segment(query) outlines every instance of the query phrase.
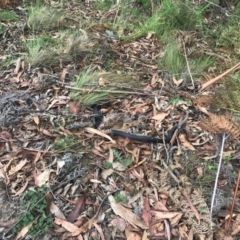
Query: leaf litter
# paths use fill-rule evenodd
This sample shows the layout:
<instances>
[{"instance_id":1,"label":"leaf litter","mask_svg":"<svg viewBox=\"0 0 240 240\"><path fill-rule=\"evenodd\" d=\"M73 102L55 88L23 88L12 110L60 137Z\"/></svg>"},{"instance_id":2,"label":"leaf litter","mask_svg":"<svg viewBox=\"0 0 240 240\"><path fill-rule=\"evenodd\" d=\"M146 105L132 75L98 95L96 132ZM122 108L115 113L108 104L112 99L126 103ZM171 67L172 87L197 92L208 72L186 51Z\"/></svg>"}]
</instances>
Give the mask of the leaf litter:
<instances>
[{"instance_id":1,"label":"leaf litter","mask_svg":"<svg viewBox=\"0 0 240 240\"><path fill-rule=\"evenodd\" d=\"M18 196L31 187L47 184L54 200L49 199L49 211L56 217L51 232L66 239L71 237L97 239L127 239L180 239L193 239L193 235L202 239L211 239L213 235L212 222L208 203L199 188L193 184L197 177L201 178L205 177L199 167L206 162L194 163L198 168L195 178L191 179L185 175L188 167L180 160L176 163L178 156L163 143L155 146L118 137L112 138L111 129L120 129L132 134L163 137L168 130L178 122L181 113L193 108L195 113L190 115L185 125L192 136L180 133L178 146L183 155L189 151L194 151L198 154L211 156L214 152L205 145L213 142L212 134L226 132L233 137L226 146L226 152L237 148L234 138L239 138L239 130L231 117L213 114L209 109L194 105L196 95L180 90L183 79L169 78L156 71L158 67L157 58L163 51L161 44L156 38L151 37L120 44L116 38L108 46L114 59L112 66L118 73L122 70L131 71L137 68L138 87L129 86L130 94L118 98L111 93L102 108L103 119L98 129L94 128L95 117L91 107L84 104L81 99L71 101L71 80L74 76L72 63L63 68L60 63L53 71L46 67L41 69L34 66L29 70L24 61L19 58L9 67L9 71L1 71L1 85L3 93L0 98L0 120L1 172L0 176L7 185L10 198ZM102 75L92 88L85 89L84 94L88 94L109 84L109 80ZM104 42L106 37L101 31L100 24L96 24L92 34L100 41ZM91 64L100 72L103 59L107 57L97 55ZM32 221L17 234L17 238L24 237L33 223ZM237 235L240 224L236 220L232 234ZM169 172L173 172L180 179L176 183ZM96 14L95 9L89 8L85 14ZM81 59L80 66L87 69L87 64ZM111 82L117 90L123 87ZM228 176L223 175L222 180L230 181ZM181 96L181 100L171 99L175 96ZM197 122L199 118L203 120L201 126ZM164 168L165 162L169 164L169 169ZM72 10L79 12L75 4ZM207 131L203 140L202 131ZM122 74L111 74L116 78ZM5 216L4 221L10 220ZM12 33L18 34L18 30ZM203 143L199 144L199 138Z\"/></svg>"}]
</instances>

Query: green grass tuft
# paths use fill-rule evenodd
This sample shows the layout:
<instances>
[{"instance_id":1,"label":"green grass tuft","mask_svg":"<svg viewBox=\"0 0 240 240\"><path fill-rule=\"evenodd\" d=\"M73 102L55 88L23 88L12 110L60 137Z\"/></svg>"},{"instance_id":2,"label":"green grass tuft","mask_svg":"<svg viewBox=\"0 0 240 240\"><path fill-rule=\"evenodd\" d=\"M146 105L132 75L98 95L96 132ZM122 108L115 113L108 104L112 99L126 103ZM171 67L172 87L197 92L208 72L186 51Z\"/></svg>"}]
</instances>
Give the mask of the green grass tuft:
<instances>
[{"instance_id":1,"label":"green grass tuft","mask_svg":"<svg viewBox=\"0 0 240 240\"><path fill-rule=\"evenodd\" d=\"M62 10L48 6L43 5L43 4L38 2L36 5L32 5L32 6L28 8L28 14L29 14L27 23L30 29L34 32L46 31L55 29L59 29L63 25L64 21L64 15Z\"/></svg>"},{"instance_id":2,"label":"green grass tuft","mask_svg":"<svg viewBox=\"0 0 240 240\"><path fill-rule=\"evenodd\" d=\"M12 11L0 11L0 22L16 21L18 20L18 17L16 13Z\"/></svg>"},{"instance_id":3,"label":"green grass tuft","mask_svg":"<svg viewBox=\"0 0 240 240\"><path fill-rule=\"evenodd\" d=\"M153 32L166 43L172 31L176 30L189 31L202 30L203 26L203 19L202 15L207 7L210 5L209 3L201 7L196 8L194 4L186 1L172 0L163 0L160 6L152 16L145 21L145 23L136 30L135 33L124 39L127 40L134 39L146 36L149 32Z\"/></svg>"}]
</instances>

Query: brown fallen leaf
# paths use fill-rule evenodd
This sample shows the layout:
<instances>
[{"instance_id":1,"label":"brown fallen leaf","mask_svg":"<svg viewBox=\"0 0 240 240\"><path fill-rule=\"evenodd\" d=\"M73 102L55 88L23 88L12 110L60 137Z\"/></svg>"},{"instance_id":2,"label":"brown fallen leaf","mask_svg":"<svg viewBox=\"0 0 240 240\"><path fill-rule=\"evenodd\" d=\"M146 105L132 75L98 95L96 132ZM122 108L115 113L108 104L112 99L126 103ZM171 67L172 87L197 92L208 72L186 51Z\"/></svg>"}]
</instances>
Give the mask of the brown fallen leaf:
<instances>
[{"instance_id":1,"label":"brown fallen leaf","mask_svg":"<svg viewBox=\"0 0 240 240\"><path fill-rule=\"evenodd\" d=\"M1 220L0 222L0 226L3 227L9 227L13 225L16 221L16 219L12 219L8 221L2 222Z\"/></svg>"},{"instance_id":2,"label":"brown fallen leaf","mask_svg":"<svg viewBox=\"0 0 240 240\"><path fill-rule=\"evenodd\" d=\"M149 211L149 212L158 219L171 219L177 216L181 217L182 215L182 213L180 212L163 212L152 210Z\"/></svg>"},{"instance_id":3,"label":"brown fallen leaf","mask_svg":"<svg viewBox=\"0 0 240 240\"><path fill-rule=\"evenodd\" d=\"M173 75L173 81L176 86L179 86L183 81L183 79L176 80L176 79Z\"/></svg>"},{"instance_id":4,"label":"brown fallen leaf","mask_svg":"<svg viewBox=\"0 0 240 240\"><path fill-rule=\"evenodd\" d=\"M61 226L67 230L68 231L72 233L78 230L78 227L71 223L65 220L58 218L55 217L54 223L56 223L56 224Z\"/></svg>"},{"instance_id":5,"label":"brown fallen leaf","mask_svg":"<svg viewBox=\"0 0 240 240\"><path fill-rule=\"evenodd\" d=\"M78 236L79 234L87 232L90 228L91 230L92 225L98 221L97 218L93 218L91 219L85 223L85 224L76 230L75 232L71 233L71 236Z\"/></svg>"},{"instance_id":6,"label":"brown fallen leaf","mask_svg":"<svg viewBox=\"0 0 240 240\"><path fill-rule=\"evenodd\" d=\"M51 202L50 209L49 208L50 213L54 214L55 217L65 220L66 218L57 205L53 202Z\"/></svg>"},{"instance_id":7,"label":"brown fallen leaf","mask_svg":"<svg viewBox=\"0 0 240 240\"><path fill-rule=\"evenodd\" d=\"M126 227L125 231L126 239L129 240L141 240L141 239L140 235L133 231L131 231L132 229L130 225Z\"/></svg>"},{"instance_id":8,"label":"brown fallen leaf","mask_svg":"<svg viewBox=\"0 0 240 240\"><path fill-rule=\"evenodd\" d=\"M96 228L99 233L102 240L105 240L105 237L104 237L102 228L96 223L93 223L94 227Z\"/></svg>"},{"instance_id":9,"label":"brown fallen leaf","mask_svg":"<svg viewBox=\"0 0 240 240\"><path fill-rule=\"evenodd\" d=\"M73 114L78 114L80 112L81 106L80 102L78 101L74 101L70 103L69 106L68 113Z\"/></svg>"},{"instance_id":10,"label":"brown fallen leaf","mask_svg":"<svg viewBox=\"0 0 240 240\"><path fill-rule=\"evenodd\" d=\"M132 225L136 227L137 226L143 229L147 229L148 228L142 220L135 214L131 211L115 201L114 197L111 195L107 197L110 203L111 207L116 215L118 215L123 218L127 221Z\"/></svg>"},{"instance_id":11,"label":"brown fallen leaf","mask_svg":"<svg viewBox=\"0 0 240 240\"><path fill-rule=\"evenodd\" d=\"M147 195L144 199L144 207L142 215L142 217L147 226L149 227L150 225L151 218L152 216L149 211L150 211L149 199Z\"/></svg>"},{"instance_id":12,"label":"brown fallen leaf","mask_svg":"<svg viewBox=\"0 0 240 240\"><path fill-rule=\"evenodd\" d=\"M76 204L74 208L70 214L67 219L70 222L74 222L83 211L85 208L86 193L84 191L84 194L79 197Z\"/></svg>"},{"instance_id":13,"label":"brown fallen leaf","mask_svg":"<svg viewBox=\"0 0 240 240\"><path fill-rule=\"evenodd\" d=\"M13 175L14 174L23 168L26 163L27 163L27 159L20 161L16 166L10 169L9 174L9 175Z\"/></svg>"},{"instance_id":14,"label":"brown fallen leaf","mask_svg":"<svg viewBox=\"0 0 240 240\"><path fill-rule=\"evenodd\" d=\"M190 150L195 151L196 150L192 145L187 139L185 134L180 134L179 137L179 139L184 147Z\"/></svg>"},{"instance_id":15,"label":"brown fallen leaf","mask_svg":"<svg viewBox=\"0 0 240 240\"><path fill-rule=\"evenodd\" d=\"M98 135L108 139L109 140L114 144L116 144L116 143L111 137L106 134L95 129L90 127L86 127L85 130L91 133L94 133Z\"/></svg>"},{"instance_id":16,"label":"brown fallen leaf","mask_svg":"<svg viewBox=\"0 0 240 240\"><path fill-rule=\"evenodd\" d=\"M111 225L115 227L120 231L123 232L127 226L128 224L124 219L120 218L115 218L111 221Z\"/></svg>"},{"instance_id":17,"label":"brown fallen leaf","mask_svg":"<svg viewBox=\"0 0 240 240\"><path fill-rule=\"evenodd\" d=\"M35 170L33 175L34 177L36 187L37 186L41 186L47 182L48 182L51 172L53 172L53 170L47 169L43 171L44 172L39 173Z\"/></svg>"},{"instance_id":18,"label":"brown fallen leaf","mask_svg":"<svg viewBox=\"0 0 240 240\"><path fill-rule=\"evenodd\" d=\"M16 239L16 240L24 238L24 237L28 232L30 228L34 222L33 220L32 222L31 222L27 225L17 234Z\"/></svg>"},{"instance_id":19,"label":"brown fallen leaf","mask_svg":"<svg viewBox=\"0 0 240 240\"><path fill-rule=\"evenodd\" d=\"M15 197L19 195L24 192L25 188L26 189L28 185L28 181L26 181L26 182L13 196Z\"/></svg>"}]
</instances>

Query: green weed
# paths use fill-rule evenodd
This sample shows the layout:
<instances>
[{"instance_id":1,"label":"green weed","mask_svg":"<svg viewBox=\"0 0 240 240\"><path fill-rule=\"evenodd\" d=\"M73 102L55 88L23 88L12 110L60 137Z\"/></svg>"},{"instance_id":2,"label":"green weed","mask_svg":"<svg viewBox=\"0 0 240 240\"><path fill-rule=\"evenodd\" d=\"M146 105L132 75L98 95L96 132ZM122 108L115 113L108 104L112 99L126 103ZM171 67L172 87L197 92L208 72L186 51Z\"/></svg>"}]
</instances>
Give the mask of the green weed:
<instances>
[{"instance_id":1,"label":"green weed","mask_svg":"<svg viewBox=\"0 0 240 240\"><path fill-rule=\"evenodd\" d=\"M18 222L14 229L15 233L19 231L32 222L32 226L30 228L28 233L34 238L40 234L41 233L45 232L51 227L53 222L53 218L47 215L47 202L45 196L46 188L47 187L43 185L42 187L38 187L33 190L29 190L24 193L22 198L21 205L27 208L27 210L21 214L21 215L18 220Z\"/></svg>"},{"instance_id":2,"label":"green weed","mask_svg":"<svg viewBox=\"0 0 240 240\"><path fill-rule=\"evenodd\" d=\"M104 161L103 166L108 169L112 169L113 167L112 163L110 162L105 162Z\"/></svg>"},{"instance_id":3,"label":"green weed","mask_svg":"<svg viewBox=\"0 0 240 240\"><path fill-rule=\"evenodd\" d=\"M114 149L113 152L113 154L117 162L121 163L123 166L127 167L131 165L133 161L129 158L123 158L118 151Z\"/></svg>"},{"instance_id":4,"label":"green weed","mask_svg":"<svg viewBox=\"0 0 240 240\"><path fill-rule=\"evenodd\" d=\"M176 74L185 72L186 68L186 62L183 55L180 54L175 39L172 38L168 41L170 42L166 45L165 52L164 56L160 59L160 66L161 66L165 69L173 74Z\"/></svg>"},{"instance_id":5,"label":"green weed","mask_svg":"<svg viewBox=\"0 0 240 240\"><path fill-rule=\"evenodd\" d=\"M229 155L225 156L224 161L225 165L226 164L231 160L232 156L230 153Z\"/></svg>"},{"instance_id":6,"label":"green weed","mask_svg":"<svg viewBox=\"0 0 240 240\"><path fill-rule=\"evenodd\" d=\"M55 142L54 143L55 148L59 150L66 150L72 147L77 143L82 140L80 139L82 138L78 137L68 136L64 138L56 138Z\"/></svg>"},{"instance_id":7,"label":"green weed","mask_svg":"<svg viewBox=\"0 0 240 240\"><path fill-rule=\"evenodd\" d=\"M114 198L116 201L117 202L127 203L127 197L119 193L115 193L117 194L114 194Z\"/></svg>"}]
</instances>

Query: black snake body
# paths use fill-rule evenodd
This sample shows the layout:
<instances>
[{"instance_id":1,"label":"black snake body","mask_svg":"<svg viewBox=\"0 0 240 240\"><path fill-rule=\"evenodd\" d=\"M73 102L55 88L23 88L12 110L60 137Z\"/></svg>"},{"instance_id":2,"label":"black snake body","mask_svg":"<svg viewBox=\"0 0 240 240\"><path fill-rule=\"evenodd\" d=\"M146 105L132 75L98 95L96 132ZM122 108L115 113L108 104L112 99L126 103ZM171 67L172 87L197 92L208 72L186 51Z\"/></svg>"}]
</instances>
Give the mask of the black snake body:
<instances>
[{"instance_id":1,"label":"black snake body","mask_svg":"<svg viewBox=\"0 0 240 240\"><path fill-rule=\"evenodd\" d=\"M115 136L119 136L125 138L126 138L137 141L149 143L166 143L166 144L170 142L173 136L176 129L181 128L181 126L186 122L188 115L188 111L183 121L181 121L181 123L174 125L168 132L168 134L164 139L146 136L138 135L133 134L118 130L111 130L112 134ZM95 128L98 128L102 121L102 117L100 113L100 111L101 107L99 105L95 105L91 108L93 108L93 113L95 116Z\"/></svg>"}]
</instances>

